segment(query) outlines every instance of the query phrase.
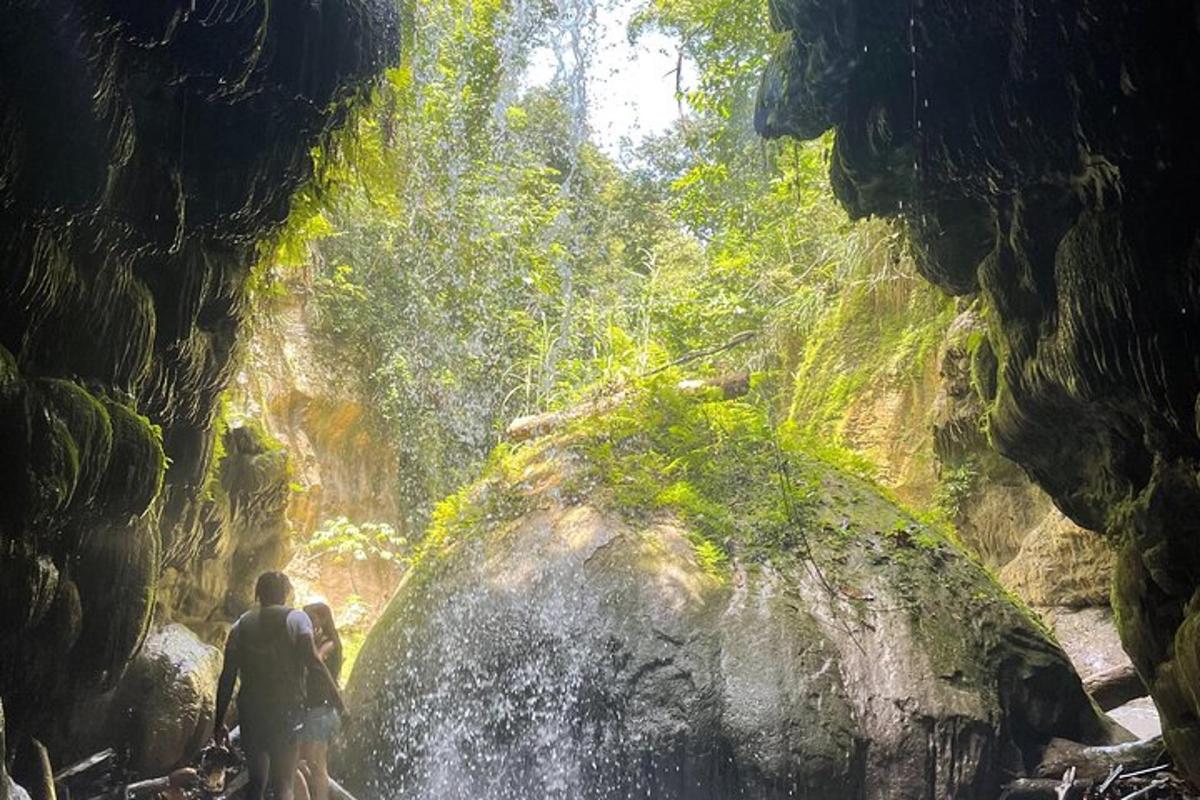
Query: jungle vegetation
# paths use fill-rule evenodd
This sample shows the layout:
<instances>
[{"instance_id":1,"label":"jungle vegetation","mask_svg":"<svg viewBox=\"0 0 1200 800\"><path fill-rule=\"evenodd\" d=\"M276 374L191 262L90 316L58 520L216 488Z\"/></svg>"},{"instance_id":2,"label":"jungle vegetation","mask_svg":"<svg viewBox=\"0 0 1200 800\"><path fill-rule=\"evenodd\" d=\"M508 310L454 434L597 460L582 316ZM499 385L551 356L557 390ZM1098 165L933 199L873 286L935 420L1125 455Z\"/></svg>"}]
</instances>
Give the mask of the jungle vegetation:
<instances>
[{"instance_id":1,"label":"jungle vegetation","mask_svg":"<svg viewBox=\"0 0 1200 800\"><path fill-rule=\"evenodd\" d=\"M836 203L827 180L830 140L763 142L751 127L756 81L772 43L765 4L720 0L653 0L635 15L629 35L657 29L670 35L697 76L678 98L682 114L673 127L614 156L597 145L587 126L583 75L569 70L547 86L525 86L523 69L562 6L491 0L440 0L408 4L404 57L345 131L316 154L320 178L296 199L285 233L265 252L259 290L267 293L288 270L308 270L323 342L338 361L350 364L356 390L378 411L380 431L398 452L403 530L422 531L434 503L473 478L513 417L559 409L636 382L679 360L696 376L749 369L772 424L786 423L815 448L867 472L871 468L843 448L840 427L850 396L875 380L902 378L929 358L953 311L951 302L916 280L900 229L880 221L851 222Z\"/></svg>"}]
</instances>

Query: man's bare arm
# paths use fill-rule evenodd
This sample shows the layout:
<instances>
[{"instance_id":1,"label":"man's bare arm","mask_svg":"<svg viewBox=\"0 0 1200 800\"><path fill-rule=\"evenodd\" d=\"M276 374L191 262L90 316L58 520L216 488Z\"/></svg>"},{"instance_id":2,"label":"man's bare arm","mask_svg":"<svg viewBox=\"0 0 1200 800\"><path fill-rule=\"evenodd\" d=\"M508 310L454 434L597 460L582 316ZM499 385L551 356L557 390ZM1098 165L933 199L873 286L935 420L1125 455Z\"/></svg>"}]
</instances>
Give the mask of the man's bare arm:
<instances>
[{"instance_id":1,"label":"man's bare arm","mask_svg":"<svg viewBox=\"0 0 1200 800\"><path fill-rule=\"evenodd\" d=\"M301 634L295 642L300 651L300 655L308 669L315 671L327 685L331 692L330 696L334 699L335 708L342 716L347 712L338 686L318 652L311 634Z\"/></svg>"},{"instance_id":2,"label":"man's bare arm","mask_svg":"<svg viewBox=\"0 0 1200 800\"><path fill-rule=\"evenodd\" d=\"M216 700L214 724L214 738L223 745L226 732L224 724L229 704L231 700L239 669L237 651L232 631L227 640L224 655L222 672L219 679Z\"/></svg>"}]
</instances>

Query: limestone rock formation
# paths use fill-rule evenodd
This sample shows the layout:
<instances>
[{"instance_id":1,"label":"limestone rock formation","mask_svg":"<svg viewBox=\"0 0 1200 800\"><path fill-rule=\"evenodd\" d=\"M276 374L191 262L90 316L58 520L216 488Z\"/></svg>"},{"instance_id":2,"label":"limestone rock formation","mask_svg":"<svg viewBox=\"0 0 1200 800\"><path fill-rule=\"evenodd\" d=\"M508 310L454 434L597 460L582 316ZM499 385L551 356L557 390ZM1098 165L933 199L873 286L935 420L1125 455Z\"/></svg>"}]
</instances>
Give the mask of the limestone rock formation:
<instances>
[{"instance_id":1,"label":"limestone rock formation","mask_svg":"<svg viewBox=\"0 0 1200 800\"><path fill-rule=\"evenodd\" d=\"M1017 555L1003 567L999 576L1001 582L1028 603L1036 607L1081 608L1106 606L1109 600L1115 553L1102 538L1091 532L1083 530L1059 513L1051 512L1025 538Z\"/></svg>"},{"instance_id":2,"label":"limestone rock formation","mask_svg":"<svg viewBox=\"0 0 1200 800\"><path fill-rule=\"evenodd\" d=\"M288 451L255 424L242 424L221 433L223 454L216 465L216 472L205 492L200 518L206 535L200 553L183 567L167 567L161 579L157 596L158 608L157 621L161 624L171 620L183 623L212 643L222 643L231 622L255 604L253 593L256 576L267 570L280 568L289 559L291 535L287 517L291 472Z\"/></svg>"},{"instance_id":3,"label":"limestone rock formation","mask_svg":"<svg viewBox=\"0 0 1200 800\"><path fill-rule=\"evenodd\" d=\"M0 342L0 604L0 689L13 727L30 732L80 694L111 686L145 634L159 572L193 560L209 537L200 520L213 443L211 431L216 400L228 380L257 240L283 221L292 191L311 174L310 150L343 117L349 101L396 52L396 8L390 0L328 0L318 3L225 2L145 3L138 0L16 0L5 5L0 37Z\"/></svg>"},{"instance_id":4,"label":"limestone rock formation","mask_svg":"<svg viewBox=\"0 0 1200 800\"><path fill-rule=\"evenodd\" d=\"M762 82L757 123L763 134L809 137L836 128L832 177L839 197L852 215L900 215L906 220L926 276L952 293L983 292L988 311L994 371L984 380L991 438L1001 452L1021 465L1078 525L1109 534L1119 548L1114 595L1123 640L1163 714L1166 741L1192 778L1200 776L1200 614L1194 601L1200 582L1200 485L1200 443L1196 411L1200 374L1195 355L1200 337L1200 222L1185 201L1200 176L1200 156L1193 143L1198 111L1178 98L1196 96L1200 78L1194 66L1200 26L1190 3L1075 2L971 4L940 0L916 4L894 0L777 0L771 17L786 36Z\"/></svg>"},{"instance_id":5,"label":"limestone rock formation","mask_svg":"<svg viewBox=\"0 0 1200 800\"><path fill-rule=\"evenodd\" d=\"M368 797L514 800L527 797L624 798L994 798L1002 781L1035 763L1041 746L1052 737L1101 741L1107 734L1067 658L1026 613L1013 606L984 571L861 483L787 448L799 508L795 524L803 529L802 539L765 548L755 537L802 536L794 523L779 520L789 504L770 480L772 446L729 426L753 416L744 406L712 412L711 428L693 417L668 417L652 433L569 433L518 452L482 483L440 507L428 546L371 633L350 679L350 701L356 715L337 768ZM680 479L651 470L636 477L620 471L648 462L694 463L697 476L729 464L729 494L709 493L697 501ZM754 520L719 547L699 533L721 512L721 503L735 521ZM660 479L664 506L630 509L625 491L655 491L651 474ZM670 505L706 502L706 517L692 517ZM613 415L640 423L653 417L653 410L613 411Z\"/></svg>"}]
</instances>

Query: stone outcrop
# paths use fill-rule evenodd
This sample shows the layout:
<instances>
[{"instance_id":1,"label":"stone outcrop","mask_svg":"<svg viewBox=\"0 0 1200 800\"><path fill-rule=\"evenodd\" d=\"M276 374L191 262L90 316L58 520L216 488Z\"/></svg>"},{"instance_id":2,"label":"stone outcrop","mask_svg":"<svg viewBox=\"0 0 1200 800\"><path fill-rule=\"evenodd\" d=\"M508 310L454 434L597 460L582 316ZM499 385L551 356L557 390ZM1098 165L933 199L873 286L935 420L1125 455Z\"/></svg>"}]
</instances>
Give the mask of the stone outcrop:
<instances>
[{"instance_id":1,"label":"stone outcrop","mask_svg":"<svg viewBox=\"0 0 1200 800\"><path fill-rule=\"evenodd\" d=\"M18 0L7 4L0 30L0 386L0 621L0 689L11 730L34 731L75 698L113 685L145 635L161 569L189 564L214 535L203 526L216 399L228 382L257 241L284 221L291 193L311 175L310 150L344 117L347 104L397 51L396 10L389 0L327 0L321 3L218 2L148 3L133 0Z\"/></svg>"},{"instance_id":2,"label":"stone outcrop","mask_svg":"<svg viewBox=\"0 0 1200 800\"><path fill-rule=\"evenodd\" d=\"M1194 65L1200 30L1192 3L1077 2L969 4L939 0L917 4L887 0L780 0L771 4L775 26L788 33L763 79L757 123L764 134L808 137L836 128L832 177L838 196L853 216L873 214L904 217L927 277L952 293L983 292L994 368L984 381L991 438L1002 454L1019 463L1078 525L1107 533L1119 548L1114 595L1123 641L1163 714L1165 739L1190 776L1200 776L1200 615L1193 602L1200 584L1200 516L1197 343L1200 339L1200 223L1186 201L1200 176L1200 156L1193 143L1198 111L1178 98L1196 96L1200 80Z\"/></svg>"},{"instance_id":3,"label":"stone outcrop","mask_svg":"<svg viewBox=\"0 0 1200 800\"><path fill-rule=\"evenodd\" d=\"M1081 608L1107 606L1109 601L1115 554L1105 541L1094 533L1083 530L1056 511L1050 511L1038 526L1032 529L1024 539L1017 555L1004 566L999 575L1001 582L1028 603L1036 607Z\"/></svg>"},{"instance_id":4,"label":"stone outcrop","mask_svg":"<svg viewBox=\"0 0 1200 800\"><path fill-rule=\"evenodd\" d=\"M85 703L73 716L69 730L63 730L60 752L81 758L109 746L129 755L127 765L135 776L156 777L188 762L212 734L217 684L222 664L221 651L200 641L187 627L171 624L151 634L113 691Z\"/></svg>"},{"instance_id":5,"label":"stone outcrop","mask_svg":"<svg viewBox=\"0 0 1200 800\"><path fill-rule=\"evenodd\" d=\"M365 644L348 687L355 717L337 767L364 796L488 800L540 797L608 798L653 797L992 798L1002 781L1037 763L1041 747L1054 737L1100 742L1108 735L1065 655L982 569L859 482L818 461L793 461L793 478L815 505L796 511L806 544L762 552L749 543L760 531L746 530L725 543L726 562L698 531L703 520L620 505L621 465L647 458L642 435L601 430L535 444L439 509L428 543ZM774 520L779 488L759 475L770 472L770 445L747 445L741 431L731 431L723 450L688 422L671 421L662 437L697 449L663 451L664 459L729 460L738 476L733 517ZM615 464L596 467L579 435L621 454ZM688 491L660 476L669 497L686 496ZM613 412L644 421L645 410Z\"/></svg>"},{"instance_id":6,"label":"stone outcrop","mask_svg":"<svg viewBox=\"0 0 1200 800\"><path fill-rule=\"evenodd\" d=\"M220 432L222 453L204 496L200 518L205 535L200 552L183 567L167 566L158 586L156 618L159 624L174 620L187 625L208 642L220 644L231 622L254 604L254 582L263 571L282 568L291 553L291 531L287 517L291 479L289 452L257 425L249 422Z\"/></svg>"},{"instance_id":7,"label":"stone outcrop","mask_svg":"<svg viewBox=\"0 0 1200 800\"><path fill-rule=\"evenodd\" d=\"M847 449L870 462L874 478L909 506L940 512L953 524L960 539L1017 594L1035 606L1078 606L1084 602L1107 606L1112 557L1111 545L1073 525L1015 463L999 455L988 439L985 395L995 367L979 302L971 298L951 299L909 274L912 262L903 257L889 267L890 279L842 292L821 322L789 351L785 367L796 376L789 417L809 439ZM1046 530L1056 535L1054 545L1030 543L1029 536ZM1092 588L1081 594L1079 582L1088 582ZM841 402L848 381L854 390ZM1016 558L1021 564L1004 569Z\"/></svg>"}]
</instances>

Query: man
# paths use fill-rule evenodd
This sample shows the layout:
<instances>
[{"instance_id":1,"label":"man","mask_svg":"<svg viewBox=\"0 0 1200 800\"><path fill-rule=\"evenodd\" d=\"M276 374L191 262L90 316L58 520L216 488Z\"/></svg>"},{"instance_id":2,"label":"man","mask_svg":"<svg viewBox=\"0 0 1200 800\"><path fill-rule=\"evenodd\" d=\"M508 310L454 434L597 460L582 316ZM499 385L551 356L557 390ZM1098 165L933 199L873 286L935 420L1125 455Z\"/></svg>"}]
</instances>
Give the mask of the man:
<instances>
[{"instance_id":1,"label":"man","mask_svg":"<svg viewBox=\"0 0 1200 800\"><path fill-rule=\"evenodd\" d=\"M298 736L305 704L306 673L311 670L320 681L327 682L329 693L339 714L346 711L336 683L321 660L314 645L312 622L306 613L286 606L291 590L290 580L281 572L265 572L257 581L255 594L260 606L247 612L235 623L228 636L217 696L214 738L219 744L226 744L228 734L224 721L236 679L241 678L238 707L241 742L246 755L249 773L248 800L263 800L268 781L277 800L293 800L293 780L296 772L299 749Z\"/></svg>"}]
</instances>

